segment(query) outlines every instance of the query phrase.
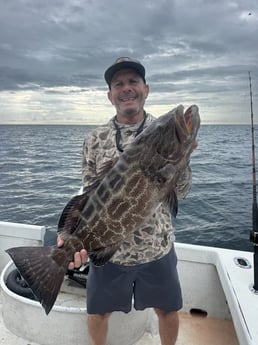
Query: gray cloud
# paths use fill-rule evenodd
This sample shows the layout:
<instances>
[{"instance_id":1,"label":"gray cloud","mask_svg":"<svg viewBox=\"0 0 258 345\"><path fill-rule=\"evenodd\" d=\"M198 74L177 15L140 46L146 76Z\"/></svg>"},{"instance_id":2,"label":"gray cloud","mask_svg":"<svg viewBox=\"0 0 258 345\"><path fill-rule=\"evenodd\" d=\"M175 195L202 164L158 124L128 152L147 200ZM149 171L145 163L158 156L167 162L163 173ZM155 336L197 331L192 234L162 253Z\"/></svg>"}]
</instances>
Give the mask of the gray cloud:
<instances>
[{"instance_id":1,"label":"gray cloud","mask_svg":"<svg viewBox=\"0 0 258 345\"><path fill-rule=\"evenodd\" d=\"M129 2L118 0L103 1L99 0L73 0L65 2L61 0L44 1L36 0L0 0L0 92L32 90L39 90L47 95L62 94L61 87L77 87L72 93L79 93L88 90L106 90L103 75L105 68L118 56L133 56L142 60L147 70L147 79L151 86L151 90L156 93L172 93L176 96L184 96L190 99L192 95L203 102L204 106L210 104L208 96L225 106L223 95L235 98L235 102L242 102L248 91L247 71L252 70L254 95L257 100L258 52L258 6L256 0L236 1L222 0L198 0L194 2L187 0L174 1L170 0L133 0ZM160 100L164 101L164 97L160 96ZM161 102L155 97L157 104Z\"/></svg>"}]
</instances>

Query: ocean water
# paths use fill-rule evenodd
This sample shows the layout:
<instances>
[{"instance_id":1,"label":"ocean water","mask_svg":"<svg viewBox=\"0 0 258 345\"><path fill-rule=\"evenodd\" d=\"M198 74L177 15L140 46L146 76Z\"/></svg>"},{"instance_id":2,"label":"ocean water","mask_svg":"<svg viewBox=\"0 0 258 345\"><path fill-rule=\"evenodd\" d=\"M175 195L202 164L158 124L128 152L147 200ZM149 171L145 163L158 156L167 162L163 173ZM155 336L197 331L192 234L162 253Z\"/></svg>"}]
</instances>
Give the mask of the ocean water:
<instances>
[{"instance_id":1,"label":"ocean water","mask_svg":"<svg viewBox=\"0 0 258 345\"><path fill-rule=\"evenodd\" d=\"M249 233L252 228L252 179L251 130L249 125L202 125L198 135L199 146L192 156L193 184L190 192L186 199L179 202L179 211L177 217L173 222L176 228L176 237L178 242L213 246L252 251L252 245L249 241ZM52 231L56 230L59 217L66 203L73 195L77 193L81 185L81 163L82 145L85 134L94 128L90 126L6 125L0 125L0 220L45 226ZM258 133L256 143L258 147Z\"/></svg>"}]
</instances>

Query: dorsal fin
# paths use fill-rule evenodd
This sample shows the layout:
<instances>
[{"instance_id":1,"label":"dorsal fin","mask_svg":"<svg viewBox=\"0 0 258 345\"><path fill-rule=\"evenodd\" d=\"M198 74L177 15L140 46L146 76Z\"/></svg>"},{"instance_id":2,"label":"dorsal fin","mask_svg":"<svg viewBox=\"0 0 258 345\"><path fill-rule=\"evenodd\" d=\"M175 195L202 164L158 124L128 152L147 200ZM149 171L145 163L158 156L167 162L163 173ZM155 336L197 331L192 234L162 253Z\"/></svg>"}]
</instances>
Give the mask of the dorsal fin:
<instances>
[{"instance_id":1,"label":"dorsal fin","mask_svg":"<svg viewBox=\"0 0 258 345\"><path fill-rule=\"evenodd\" d=\"M77 223L80 217L81 212L86 204L88 200L89 196L89 192L84 192L83 194L73 197L65 206L59 219L58 226L58 232L66 233L67 234L71 234L75 231Z\"/></svg>"},{"instance_id":2,"label":"dorsal fin","mask_svg":"<svg viewBox=\"0 0 258 345\"><path fill-rule=\"evenodd\" d=\"M58 232L63 234L72 234L76 229L81 213L85 206L90 196L97 188L106 174L114 165L118 161L118 157L104 163L94 182L90 185L86 187L81 195L77 195L70 200L65 206L59 219L58 226Z\"/></svg>"}]
</instances>

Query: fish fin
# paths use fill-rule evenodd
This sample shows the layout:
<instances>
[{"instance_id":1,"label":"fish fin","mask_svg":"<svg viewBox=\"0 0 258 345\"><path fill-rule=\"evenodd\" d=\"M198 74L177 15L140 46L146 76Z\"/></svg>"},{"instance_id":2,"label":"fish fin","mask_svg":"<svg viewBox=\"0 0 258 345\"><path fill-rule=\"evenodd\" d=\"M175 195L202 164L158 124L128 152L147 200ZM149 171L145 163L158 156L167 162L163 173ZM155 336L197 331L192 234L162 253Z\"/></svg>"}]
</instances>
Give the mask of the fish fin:
<instances>
[{"instance_id":1,"label":"fish fin","mask_svg":"<svg viewBox=\"0 0 258 345\"><path fill-rule=\"evenodd\" d=\"M59 266L50 255L54 247L17 247L15 248L11 248L6 251L12 259L21 275L33 292L43 307L47 315L50 312L55 302L66 272L67 263L64 263L64 266Z\"/></svg>"},{"instance_id":2,"label":"fish fin","mask_svg":"<svg viewBox=\"0 0 258 345\"><path fill-rule=\"evenodd\" d=\"M178 211L178 199L175 191L172 190L167 196L165 202L168 206L169 209L173 217L176 218Z\"/></svg>"},{"instance_id":3,"label":"fish fin","mask_svg":"<svg viewBox=\"0 0 258 345\"><path fill-rule=\"evenodd\" d=\"M175 174L176 169L174 165L175 164L168 163L170 164L166 164L161 168L156 171L155 176L156 180L160 186L164 185L167 181L167 180L172 178L170 177Z\"/></svg>"},{"instance_id":4,"label":"fish fin","mask_svg":"<svg viewBox=\"0 0 258 345\"><path fill-rule=\"evenodd\" d=\"M89 194L90 193L86 192L80 195L77 195L70 200L65 206L59 219L58 226L58 232L61 233L71 234L75 231L81 212L85 206L89 198Z\"/></svg>"},{"instance_id":5,"label":"fish fin","mask_svg":"<svg viewBox=\"0 0 258 345\"><path fill-rule=\"evenodd\" d=\"M72 234L76 229L78 223L80 219L80 215L86 204L88 200L90 195L95 191L109 170L115 165L118 160L118 156L112 160L107 161L102 167L96 178L94 182L85 188L83 193L72 198L66 205L63 210L59 219L58 226L58 232L65 234Z\"/></svg>"},{"instance_id":6,"label":"fish fin","mask_svg":"<svg viewBox=\"0 0 258 345\"><path fill-rule=\"evenodd\" d=\"M111 258L121 245L121 243L115 244L110 246L97 249L94 250L89 252L89 257L94 265L97 266L101 266L111 259Z\"/></svg>"}]
</instances>

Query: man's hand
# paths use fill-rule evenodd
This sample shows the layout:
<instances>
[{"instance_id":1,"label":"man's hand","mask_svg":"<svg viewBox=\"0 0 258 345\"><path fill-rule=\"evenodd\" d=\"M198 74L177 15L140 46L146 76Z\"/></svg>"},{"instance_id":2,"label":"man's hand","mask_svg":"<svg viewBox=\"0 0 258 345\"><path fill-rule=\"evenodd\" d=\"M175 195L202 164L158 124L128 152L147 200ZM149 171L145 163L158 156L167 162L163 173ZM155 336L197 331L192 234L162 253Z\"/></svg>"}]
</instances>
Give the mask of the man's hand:
<instances>
[{"instance_id":1,"label":"man's hand","mask_svg":"<svg viewBox=\"0 0 258 345\"><path fill-rule=\"evenodd\" d=\"M79 252L76 252L74 255L74 261L69 263L68 268L69 270L73 270L74 268L78 268L83 264L87 262L87 257L88 259L87 252L85 249L83 249ZM62 247L64 243L64 240L58 234L57 241L57 245L58 247Z\"/></svg>"}]
</instances>

